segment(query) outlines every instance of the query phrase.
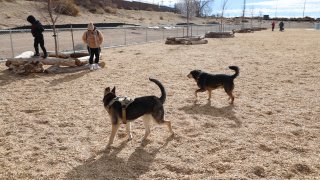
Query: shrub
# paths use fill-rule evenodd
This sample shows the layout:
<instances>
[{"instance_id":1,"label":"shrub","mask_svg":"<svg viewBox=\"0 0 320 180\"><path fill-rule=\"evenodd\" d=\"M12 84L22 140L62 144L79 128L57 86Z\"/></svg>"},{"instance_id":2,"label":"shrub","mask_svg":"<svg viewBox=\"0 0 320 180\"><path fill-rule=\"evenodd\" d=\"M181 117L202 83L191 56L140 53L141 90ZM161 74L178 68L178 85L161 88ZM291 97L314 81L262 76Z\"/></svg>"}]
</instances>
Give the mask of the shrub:
<instances>
[{"instance_id":1,"label":"shrub","mask_svg":"<svg viewBox=\"0 0 320 180\"><path fill-rule=\"evenodd\" d=\"M115 14L117 13L117 10L111 7L108 6L104 8L104 10L106 13Z\"/></svg>"},{"instance_id":2,"label":"shrub","mask_svg":"<svg viewBox=\"0 0 320 180\"><path fill-rule=\"evenodd\" d=\"M95 8L91 8L90 7L89 12L94 13L98 12L97 11L97 9Z\"/></svg>"},{"instance_id":3,"label":"shrub","mask_svg":"<svg viewBox=\"0 0 320 180\"><path fill-rule=\"evenodd\" d=\"M74 0L57 0L53 1L53 5L57 8L55 8L55 12L66 15L75 16L77 16L79 14L79 10L78 6L74 3Z\"/></svg>"},{"instance_id":4,"label":"shrub","mask_svg":"<svg viewBox=\"0 0 320 180\"><path fill-rule=\"evenodd\" d=\"M148 11L154 11L153 8L149 7L145 10Z\"/></svg>"},{"instance_id":5,"label":"shrub","mask_svg":"<svg viewBox=\"0 0 320 180\"><path fill-rule=\"evenodd\" d=\"M90 12L94 14L103 14L103 12L104 10L100 8L92 7L89 9L89 13Z\"/></svg>"}]
</instances>

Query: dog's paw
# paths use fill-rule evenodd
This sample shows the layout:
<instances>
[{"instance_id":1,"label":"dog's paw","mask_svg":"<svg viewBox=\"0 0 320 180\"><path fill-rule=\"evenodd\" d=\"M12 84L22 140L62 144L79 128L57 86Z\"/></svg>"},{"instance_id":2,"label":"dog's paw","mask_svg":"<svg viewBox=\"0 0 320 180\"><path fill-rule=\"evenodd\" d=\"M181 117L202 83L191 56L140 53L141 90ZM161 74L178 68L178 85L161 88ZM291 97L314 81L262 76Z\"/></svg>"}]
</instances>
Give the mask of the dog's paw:
<instances>
[{"instance_id":1,"label":"dog's paw","mask_svg":"<svg viewBox=\"0 0 320 180\"><path fill-rule=\"evenodd\" d=\"M176 134L172 131L173 132L169 132L171 133L169 137L174 137L175 135Z\"/></svg>"},{"instance_id":2,"label":"dog's paw","mask_svg":"<svg viewBox=\"0 0 320 180\"><path fill-rule=\"evenodd\" d=\"M151 140L147 139L143 139L141 142L141 146L145 147L147 145L151 143Z\"/></svg>"},{"instance_id":3,"label":"dog's paw","mask_svg":"<svg viewBox=\"0 0 320 180\"><path fill-rule=\"evenodd\" d=\"M111 144L113 143L108 143L106 147L106 149L110 149L111 148Z\"/></svg>"}]
</instances>

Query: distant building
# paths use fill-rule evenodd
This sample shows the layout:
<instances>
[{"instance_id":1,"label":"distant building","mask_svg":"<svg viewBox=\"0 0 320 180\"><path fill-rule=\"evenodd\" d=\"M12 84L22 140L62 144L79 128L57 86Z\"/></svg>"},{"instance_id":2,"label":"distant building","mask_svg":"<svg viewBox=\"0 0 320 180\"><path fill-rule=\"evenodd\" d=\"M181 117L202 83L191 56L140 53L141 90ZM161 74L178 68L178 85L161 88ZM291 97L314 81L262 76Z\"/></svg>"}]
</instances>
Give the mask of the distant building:
<instances>
[{"instance_id":1,"label":"distant building","mask_svg":"<svg viewBox=\"0 0 320 180\"><path fill-rule=\"evenodd\" d=\"M265 20L269 20L270 19L269 15L263 15L263 19Z\"/></svg>"}]
</instances>

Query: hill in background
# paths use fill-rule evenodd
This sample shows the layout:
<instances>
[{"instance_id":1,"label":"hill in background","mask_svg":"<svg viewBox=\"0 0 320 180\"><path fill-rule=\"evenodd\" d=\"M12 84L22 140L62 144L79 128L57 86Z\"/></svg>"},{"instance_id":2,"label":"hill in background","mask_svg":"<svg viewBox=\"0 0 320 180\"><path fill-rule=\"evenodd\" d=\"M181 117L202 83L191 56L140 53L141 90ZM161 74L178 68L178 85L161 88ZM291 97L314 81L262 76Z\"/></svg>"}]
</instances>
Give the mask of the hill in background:
<instances>
[{"instance_id":1,"label":"hill in background","mask_svg":"<svg viewBox=\"0 0 320 180\"><path fill-rule=\"evenodd\" d=\"M66 15L60 15L57 24L73 24L93 22L94 23L123 23L154 26L152 25L173 25L177 23L181 23L186 22L186 19L179 14L172 12L168 12L154 11L151 7L145 6L139 6L147 10L137 10L136 6L132 6L132 10L128 10L128 6L123 6L116 4L112 4L112 6L103 6L97 2L92 4L97 4L97 6L90 5L91 1L87 1L79 1L77 7L79 11L78 15L74 16ZM46 3L42 2L29 1L17 0L5 0L7 1L0 0L0 17L2 20L0 23L0 29L5 29L28 25L30 24L26 21L27 15L33 15L45 25L50 23L45 18L47 15ZM206 23L207 19L201 18L192 18L191 22L198 24L202 24Z\"/></svg>"}]
</instances>

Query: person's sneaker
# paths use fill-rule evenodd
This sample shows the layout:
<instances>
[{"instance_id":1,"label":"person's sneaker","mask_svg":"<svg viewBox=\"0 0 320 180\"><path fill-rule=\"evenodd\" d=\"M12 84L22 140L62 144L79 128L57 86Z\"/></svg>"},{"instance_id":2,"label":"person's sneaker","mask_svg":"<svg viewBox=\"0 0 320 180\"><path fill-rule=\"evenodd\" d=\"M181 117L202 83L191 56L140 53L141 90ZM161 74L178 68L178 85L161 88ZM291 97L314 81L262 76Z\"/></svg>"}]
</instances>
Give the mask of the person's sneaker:
<instances>
[{"instance_id":1,"label":"person's sneaker","mask_svg":"<svg viewBox=\"0 0 320 180\"><path fill-rule=\"evenodd\" d=\"M41 55L36 53L35 52L34 57L39 57Z\"/></svg>"},{"instance_id":2,"label":"person's sneaker","mask_svg":"<svg viewBox=\"0 0 320 180\"><path fill-rule=\"evenodd\" d=\"M94 70L94 64L90 64L90 66L89 64L90 70Z\"/></svg>"},{"instance_id":3,"label":"person's sneaker","mask_svg":"<svg viewBox=\"0 0 320 180\"><path fill-rule=\"evenodd\" d=\"M94 69L97 69L95 70L100 69L102 68L98 65L100 64L93 64L95 65Z\"/></svg>"},{"instance_id":4,"label":"person's sneaker","mask_svg":"<svg viewBox=\"0 0 320 180\"><path fill-rule=\"evenodd\" d=\"M48 57L48 54L46 53L41 57L46 58Z\"/></svg>"}]
</instances>

